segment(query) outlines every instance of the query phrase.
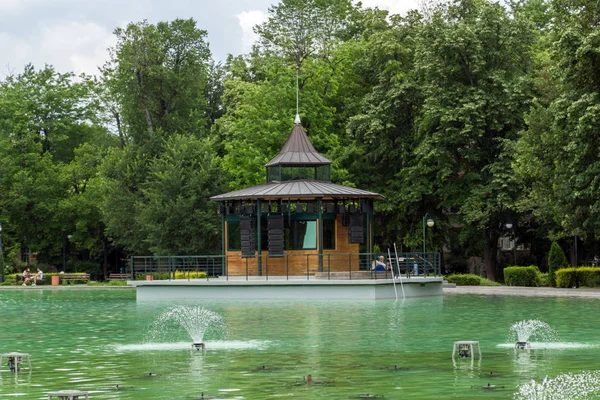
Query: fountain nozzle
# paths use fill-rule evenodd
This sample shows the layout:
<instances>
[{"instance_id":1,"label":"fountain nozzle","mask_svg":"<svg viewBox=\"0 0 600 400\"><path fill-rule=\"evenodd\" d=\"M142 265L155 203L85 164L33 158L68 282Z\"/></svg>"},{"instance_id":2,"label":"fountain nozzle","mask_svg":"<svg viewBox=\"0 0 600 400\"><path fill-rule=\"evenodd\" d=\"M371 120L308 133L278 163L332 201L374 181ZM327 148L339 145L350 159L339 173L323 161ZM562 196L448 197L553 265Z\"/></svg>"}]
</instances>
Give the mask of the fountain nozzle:
<instances>
[{"instance_id":1,"label":"fountain nozzle","mask_svg":"<svg viewBox=\"0 0 600 400\"><path fill-rule=\"evenodd\" d=\"M192 348L198 351L206 349L205 348L205 344L203 343L193 343L192 346Z\"/></svg>"},{"instance_id":2,"label":"fountain nozzle","mask_svg":"<svg viewBox=\"0 0 600 400\"><path fill-rule=\"evenodd\" d=\"M516 342L515 343L515 349L522 349L529 348L531 347L529 341L518 341Z\"/></svg>"}]
</instances>

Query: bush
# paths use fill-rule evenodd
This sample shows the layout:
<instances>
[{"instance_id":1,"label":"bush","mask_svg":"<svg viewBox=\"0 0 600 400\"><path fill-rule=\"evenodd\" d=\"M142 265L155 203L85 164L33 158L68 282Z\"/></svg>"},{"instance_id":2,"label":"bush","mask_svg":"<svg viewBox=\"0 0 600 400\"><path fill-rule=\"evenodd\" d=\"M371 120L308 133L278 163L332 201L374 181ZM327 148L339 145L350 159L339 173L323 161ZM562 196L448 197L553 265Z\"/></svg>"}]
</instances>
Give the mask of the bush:
<instances>
[{"instance_id":1,"label":"bush","mask_svg":"<svg viewBox=\"0 0 600 400\"><path fill-rule=\"evenodd\" d=\"M194 271L176 271L175 274L175 279L206 279L207 275L206 272Z\"/></svg>"},{"instance_id":2,"label":"bush","mask_svg":"<svg viewBox=\"0 0 600 400\"><path fill-rule=\"evenodd\" d=\"M522 286L535 287L540 286L540 272L537 266L519 267L508 267L504 269L504 276L505 284L509 286Z\"/></svg>"},{"instance_id":3,"label":"bush","mask_svg":"<svg viewBox=\"0 0 600 400\"><path fill-rule=\"evenodd\" d=\"M481 277L477 275L471 274L455 274L446 277L446 280L450 283L454 283L460 286L481 286Z\"/></svg>"},{"instance_id":4,"label":"bush","mask_svg":"<svg viewBox=\"0 0 600 400\"><path fill-rule=\"evenodd\" d=\"M549 278L549 274L540 272L539 276L540 280L540 286L544 286L545 287L550 286Z\"/></svg>"},{"instance_id":5,"label":"bush","mask_svg":"<svg viewBox=\"0 0 600 400\"><path fill-rule=\"evenodd\" d=\"M486 278L480 277L480 285L483 286L503 286L501 283L497 282L491 280Z\"/></svg>"},{"instance_id":6,"label":"bush","mask_svg":"<svg viewBox=\"0 0 600 400\"><path fill-rule=\"evenodd\" d=\"M559 269L564 268L569 266L565 255L561 247L555 242L553 242L550 251L548 259L548 269L550 285L554 287L557 286L555 274Z\"/></svg>"},{"instance_id":7,"label":"bush","mask_svg":"<svg viewBox=\"0 0 600 400\"><path fill-rule=\"evenodd\" d=\"M562 268L556 272L556 286L562 288L569 288L585 286L586 287L600 287L600 268L594 267L581 267L579 268Z\"/></svg>"}]
</instances>

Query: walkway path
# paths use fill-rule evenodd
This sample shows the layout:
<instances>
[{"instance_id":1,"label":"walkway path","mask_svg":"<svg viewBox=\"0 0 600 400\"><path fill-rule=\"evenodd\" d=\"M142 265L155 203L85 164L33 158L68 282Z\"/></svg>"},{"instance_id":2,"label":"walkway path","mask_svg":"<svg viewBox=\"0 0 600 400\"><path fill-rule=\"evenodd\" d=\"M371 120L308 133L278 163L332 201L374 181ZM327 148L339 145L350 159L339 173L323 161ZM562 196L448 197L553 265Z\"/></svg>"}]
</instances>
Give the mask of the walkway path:
<instances>
[{"instance_id":1,"label":"walkway path","mask_svg":"<svg viewBox=\"0 0 600 400\"><path fill-rule=\"evenodd\" d=\"M444 295L457 295L464 294L514 296L547 297L566 297L589 298L600 298L600 289L564 289L544 287L522 287L500 286L458 286L454 288L443 288Z\"/></svg>"}]
</instances>

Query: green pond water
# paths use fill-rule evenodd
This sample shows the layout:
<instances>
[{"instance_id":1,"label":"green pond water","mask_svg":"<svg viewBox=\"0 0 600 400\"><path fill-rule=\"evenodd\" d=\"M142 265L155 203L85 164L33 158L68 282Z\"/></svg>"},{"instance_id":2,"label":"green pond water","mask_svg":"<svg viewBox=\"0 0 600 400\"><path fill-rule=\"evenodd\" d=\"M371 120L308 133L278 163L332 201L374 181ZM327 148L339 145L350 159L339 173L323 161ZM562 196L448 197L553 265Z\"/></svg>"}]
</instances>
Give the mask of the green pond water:
<instances>
[{"instance_id":1,"label":"green pond water","mask_svg":"<svg viewBox=\"0 0 600 400\"><path fill-rule=\"evenodd\" d=\"M275 301L246 302L222 301L135 302L135 290L59 290L27 288L23 290L0 290L0 354L14 351L31 353L32 370L12 373L2 364L0 375L0 398L47 399L46 392L69 389L89 391L91 399L194 399L202 393L224 399L243 398L348 399L369 393L387 399L511 399L521 383L569 373L600 370L600 333L599 302L595 300L453 295L444 297L371 302ZM208 349L199 352L190 350L191 340L185 330L168 326L159 338L150 339L151 328L159 315L177 305L202 306L221 315L227 330L204 338ZM547 323L560 334L560 342L541 344L532 341L532 350L514 351L510 330L511 324L528 319L538 319ZM458 340L479 340L483 359L451 359L453 342ZM484 390L480 387L489 383L497 386L496 390ZM313 384L306 384L303 377L312 374ZM499 376L489 377L490 370Z\"/></svg>"}]
</instances>

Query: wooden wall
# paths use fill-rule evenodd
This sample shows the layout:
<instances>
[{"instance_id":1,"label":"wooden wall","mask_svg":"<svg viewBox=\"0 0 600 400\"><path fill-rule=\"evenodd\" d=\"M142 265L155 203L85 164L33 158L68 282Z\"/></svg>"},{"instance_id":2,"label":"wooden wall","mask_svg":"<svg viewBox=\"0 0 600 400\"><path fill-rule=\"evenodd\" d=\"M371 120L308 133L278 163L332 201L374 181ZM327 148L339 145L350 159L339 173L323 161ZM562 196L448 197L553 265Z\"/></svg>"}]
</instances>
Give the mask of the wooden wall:
<instances>
[{"instance_id":1,"label":"wooden wall","mask_svg":"<svg viewBox=\"0 0 600 400\"><path fill-rule=\"evenodd\" d=\"M268 251L262 251L262 276L312 275L319 270L319 259L317 250L286 250L283 257L268 257ZM348 229L342 225L342 216L338 215L336 221L336 250L323 250L323 272L331 272L356 271L360 269L359 244L348 244ZM258 258L241 258L241 251L226 251L228 275L233 276L258 276Z\"/></svg>"}]
</instances>

